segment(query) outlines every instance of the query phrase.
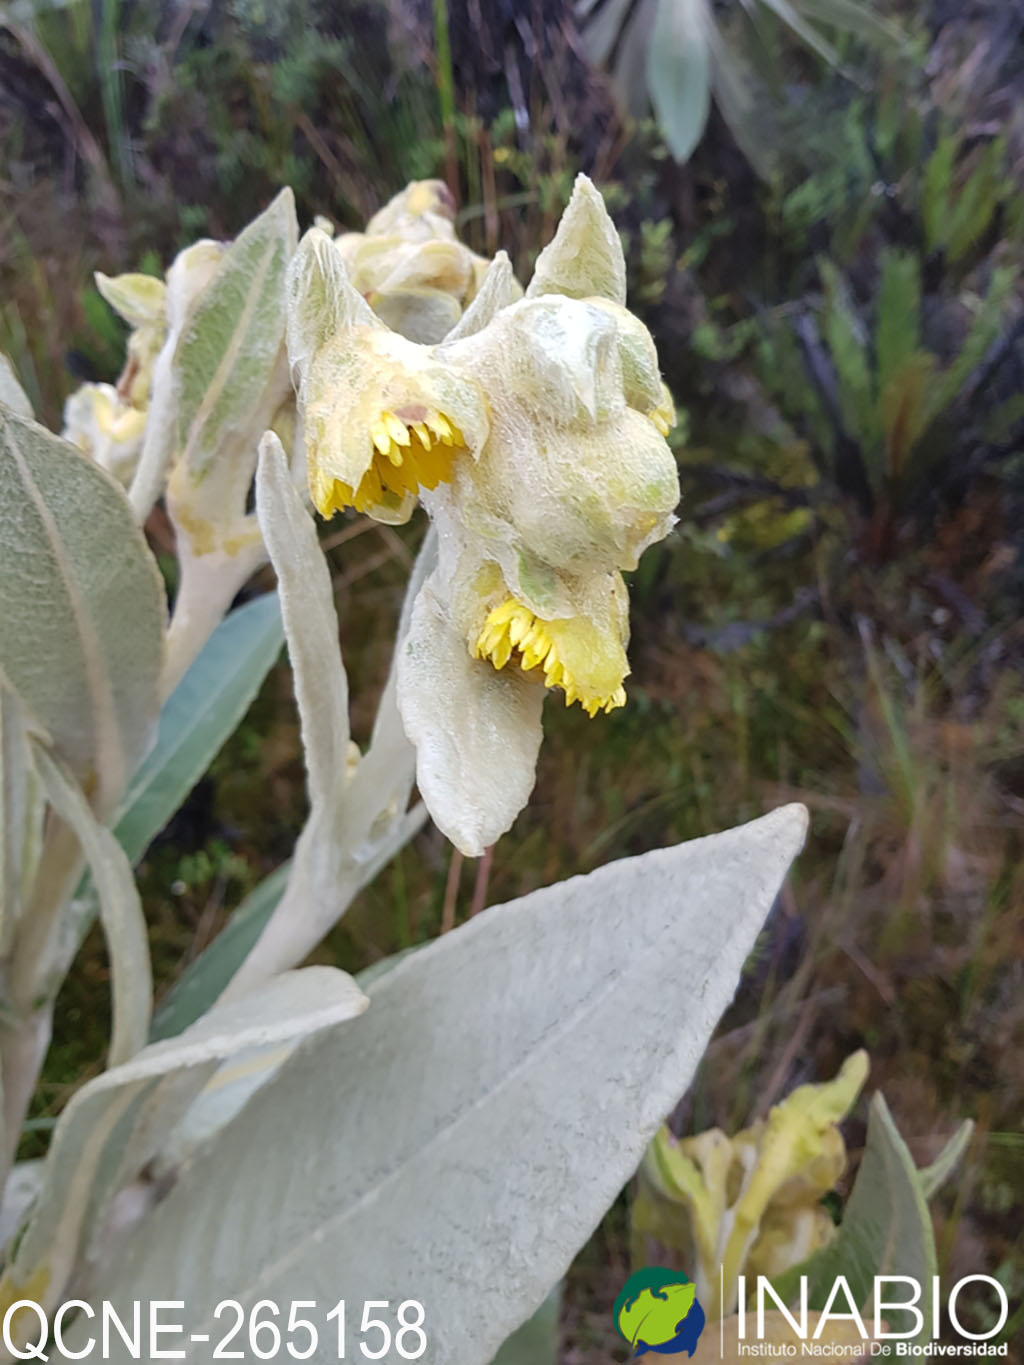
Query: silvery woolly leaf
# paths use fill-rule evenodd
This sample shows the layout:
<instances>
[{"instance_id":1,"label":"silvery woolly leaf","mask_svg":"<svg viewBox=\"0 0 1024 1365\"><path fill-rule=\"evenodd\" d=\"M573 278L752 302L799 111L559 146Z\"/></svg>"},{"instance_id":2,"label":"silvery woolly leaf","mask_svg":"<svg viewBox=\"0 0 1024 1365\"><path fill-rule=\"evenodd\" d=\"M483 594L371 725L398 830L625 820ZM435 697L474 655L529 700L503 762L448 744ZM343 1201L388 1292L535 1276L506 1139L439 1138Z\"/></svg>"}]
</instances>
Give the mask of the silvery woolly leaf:
<instances>
[{"instance_id":1,"label":"silvery woolly leaf","mask_svg":"<svg viewBox=\"0 0 1024 1365\"><path fill-rule=\"evenodd\" d=\"M0 405L6 405L18 416L30 421L34 416L31 404L8 357L0 352Z\"/></svg>"},{"instance_id":2,"label":"silvery woolly leaf","mask_svg":"<svg viewBox=\"0 0 1024 1365\"><path fill-rule=\"evenodd\" d=\"M319 966L285 974L231 1005L216 1007L178 1038L147 1047L127 1064L108 1071L78 1091L60 1117L45 1164L41 1187L30 1217L0 1287L0 1300L31 1282L47 1307L59 1301L116 1195L161 1148L173 1124L222 1061L248 1049L281 1046L352 1019L366 1008L366 998L348 975L333 968Z\"/></svg>"},{"instance_id":3,"label":"silvery woolly leaf","mask_svg":"<svg viewBox=\"0 0 1024 1365\"><path fill-rule=\"evenodd\" d=\"M39 744L35 745L34 762L50 805L76 837L87 862L95 889L111 967L112 1023L109 1063L112 1067L125 1062L143 1047L148 1036L152 999L152 987L147 928L141 902L128 859L111 831L99 823L72 775Z\"/></svg>"},{"instance_id":4,"label":"silvery woolly leaf","mask_svg":"<svg viewBox=\"0 0 1024 1365\"><path fill-rule=\"evenodd\" d=\"M255 415L269 405L263 425L286 394L282 384L268 402L267 389L275 374L284 345L285 309L285 271L298 241L293 194L287 189L235 239L199 299L179 339L174 361L174 384L176 395L177 445L181 460L197 478L207 473L225 442L241 429L253 432L249 476L255 466L255 448L260 432Z\"/></svg>"},{"instance_id":5,"label":"silvery woolly leaf","mask_svg":"<svg viewBox=\"0 0 1024 1365\"><path fill-rule=\"evenodd\" d=\"M15 1164L8 1177L0 1204L0 1249L4 1248L23 1224L25 1217L38 1195L42 1182L43 1160L31 1160Z\"/></svg>"},{"instance_id":6,"label":"silvery woolly leaf","mask_svg":"<svg viewBox=\"0 0 1024 1365\"><path fill-rule=\"evenodd\" d=\"M216 457L230 444L233 465L248 457L250 480L258 436L288 392L284 362L284 273L298 241L293 192L285 188L226 250L217 243L201 242L179 255L168 274L168 336L154 368L153 389L143 450L130 496L138 518L144 521L161 492L169 470L182 463L195 478L208 478L216 468L218 481L232 483L234 470L217 469Z\"/></svg>"},{"instance_id":7,"label":"silvery woolly leaf","mask_svg":"<svg viewBox=\"0 0 1024 1365\"><path fill-rule=\"evenodd\" d=\"M48 736L55 754L67 763L101 817L111 809L151 742L159 709L158 682L163 660L164 596L159 572L120 487L81 452L38 425L0 407L0 669L38 729Z\"/></svg>"},{"instance_id":8,"label":"silvery woolly leaf","mask_svg":"<svg viewBox=\"0 0 1024 1365\"><path fill-rule=\"evenodd\" d=\"M92 1292L124 1312L131 1300L174 1297L185 1301L187 1332L215 1331L213 1310L227 1296L249 1308L259 1299L419 1300L426 1310L427 1364L487 1365L508 1336L538 1307L638 1164L646 1144L692 1075L807 827L804 808L791 805L739 829L614 864L490 910L404 960L368 988L372 1007L356 1022L312 1039L189 1167ZM189 1361L210 1361L214 1345L184 1339ZM336 1359L336 1341L324 1335L311 1360Z\"/></svg>"},{"instance_id":9,"label":"silvery woolly leaf","mask_svg":"<svg viewBox=\"0 0 1024 1365\"><path fill-rule=\"evenodd\" d=\"M286 270L296 247L297 229L292 192L285 190L230 246L212 280L200 296L177 344L172 364L177 458L167 483L167 507L177 534L181 579L169 636L165 694L176 685L245 582L267 560L256 518L247 511L260 437L291 393L285 352Z\"/></svg>"},{"instance_id":10,"label":"silvery woolly leaf","mask_svg":"<svg viewBox=\"0 0 1024 1365\"><path fill-rule=\"evenodd\" d=\"M34 818L29 757L22 710L17 698L0 680L0 959L6 956L20 910L30 821Z\"/></svg>"},{"instance_id":11,"label":"silvery woolly leaf","mask_svg":"<svg viewBox=\"0 0 1024 1365\"><path fill-rule=\"evenodd\" d=\"M934 1161L927 1166L918 1170L918 1176L923 1196L927 1200L933 1197L949 1178L964 1156L974 1132L975 1126L973 1120L965 1120L949 1140Z\"/></svg>"},{"instance_id":12,"label":"silvery woolly leaf","mask_svg":"<svg viewBox=\"0 0 1024 1365\"><path fill-rule=\"evenodd\" d=\"M659 0L648 51L648 87L659 124L674 158L686 162L702 136L710 110L711 92L711 64L710 35L715 23L708 0Z\"/></svg>"},{"instance_id":13,"label":"silvery woolly leaf","mask_svg":"<svg viewBox=\"0 0 1024 1365\"><path fill-rule=\"evenodd\" d=\"M493 1365L558 1365L559 1320L562 1285L558 1285L535 1313L508 1338L494 1358Z\"/></svg>"},{"instance_id":14,"label":"silvery woolly leaf","mask_svg":"<svg viewBox=\"0 0 1024 1365\"><path fill-rule=\"evenodd\" d=\"M278 577L280 604L300 715L311 805L328 803L345 773L349 755L348 687L341 651L329 569L318 539L315 526L291 480L287 458L279 440L270 432L262 440L257 489L257 506L262 530Z\"/></svg>"},{"instance_id":15,"label":"silvery woolly leaf","mask_svg":"<svg viewBox=\"0 0 1024 1365\"><path fill-rule=\"evenodd\" d=\"M297 845L286 889L254 947L229 988L230 995L303 959L342 915L355 895L418 829L425 817L422 809L406 812L414 776L415 754L404 734L394 703L395 680L390 676L380 703L369 750L360 758L349 742L347 683L338 638L338 626L329 574L311 518L291 480L287 460L278 438L270 431L263 439L257 481L257 510L267 547L278 576L280 597L301 720L311 812ZM415 569L409 595L419 588Z\"/></svg>"}]
</instances>

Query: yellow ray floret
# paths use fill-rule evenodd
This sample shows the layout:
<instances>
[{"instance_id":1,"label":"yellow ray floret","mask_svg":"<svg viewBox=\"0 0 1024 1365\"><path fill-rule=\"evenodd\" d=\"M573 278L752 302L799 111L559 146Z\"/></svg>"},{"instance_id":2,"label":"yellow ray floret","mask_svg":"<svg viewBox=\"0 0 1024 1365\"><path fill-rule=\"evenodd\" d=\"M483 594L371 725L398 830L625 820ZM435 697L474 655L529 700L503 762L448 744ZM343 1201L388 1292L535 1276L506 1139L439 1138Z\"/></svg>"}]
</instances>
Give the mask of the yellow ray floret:
<instances>
[{"instance_id":1,"label":"yellow ray floret","mask_svg":"<svg viewBox=\"0 0 1024 1365\"><path fill-rule=\"evenodd\" d=\"M452 460L466 448L461 431L442 413L417 406L403 409L401 415L386 409L371 426L368 435L372 448L371 462L356 489L322 470L316 470L312 492L318 511L325 517L352 506L359 512L371 512L375 506L401 499L407 494L416 495L420 488L432 489L451 478Z\"/></svg>"},{"instance_id":2,"label":"yellow ray floret","mask_svg":"<svg viewBox=\"0 0 1024 1365\"><path fill-rule=\"evenodd\" d=\"M473 650L475 658L489 660L496 669L501 670L515 657L524 671L542 670L545 686L563 688L567 705L577 701L592 719L600 711L609 712L625 704L626 695L623 681L629 670L621 640L602 636L588 619L581 617L551 620L540 619L526 606L512 597L489 612Z\"/></svg>"},{"instance_id":3,"label":"yellow ray floret","mask_svg":"<svg viewBox=\"0 0 1024 1365\"><path fill-rule=\"evenodd\" d=\"M672 396L666 385L662 383L662 395L661 402L647 414L649 418L663 437L667 437L676 422L676 413Z\"/></svg>"}]
</instances>

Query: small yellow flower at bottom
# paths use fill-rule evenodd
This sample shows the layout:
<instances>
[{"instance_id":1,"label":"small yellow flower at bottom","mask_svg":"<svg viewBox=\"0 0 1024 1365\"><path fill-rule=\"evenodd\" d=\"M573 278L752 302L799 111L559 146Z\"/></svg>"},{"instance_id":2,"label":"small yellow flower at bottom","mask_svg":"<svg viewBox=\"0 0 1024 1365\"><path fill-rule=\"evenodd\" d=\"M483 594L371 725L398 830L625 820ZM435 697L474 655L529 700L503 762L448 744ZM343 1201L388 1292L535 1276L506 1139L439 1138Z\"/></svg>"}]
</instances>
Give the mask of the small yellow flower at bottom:
<instances>
[{"instance_id":1,"label":"small yellow flower at bottom","mask_svg":"<svg viewBox=\"0 0 1024 1365\"><path fill-rule=\"evenodd\" d=\"M524 672L542 670L545 687L563 689L567 706L577 701L592 719L600 711L609 712L625 705L626 697L623 681L629 671L621 641L604 637L586 617L543 620L513 597L489 611L473 650L475 658L490 661L496 670L501 670L515 657Z\"/></svg>"},{"instance_id":2,"label":"small yellow flower at bottom","mask_svg":"<svg viewBox=\"0 0 1024 1365\"><path fill-rule=\"evenodd\" d=\"M372 445L372 459L357 488L331 476L311 461L311 490L318 510L326 519L349 506L363 513L390 500L400 500L408 494L416 495L420 488L433 489L450 478L452 460L466 448L462 432L442 413L413 404L396 412L385 410L371 426L368 434Z\"/></svg>"}]
</instances>

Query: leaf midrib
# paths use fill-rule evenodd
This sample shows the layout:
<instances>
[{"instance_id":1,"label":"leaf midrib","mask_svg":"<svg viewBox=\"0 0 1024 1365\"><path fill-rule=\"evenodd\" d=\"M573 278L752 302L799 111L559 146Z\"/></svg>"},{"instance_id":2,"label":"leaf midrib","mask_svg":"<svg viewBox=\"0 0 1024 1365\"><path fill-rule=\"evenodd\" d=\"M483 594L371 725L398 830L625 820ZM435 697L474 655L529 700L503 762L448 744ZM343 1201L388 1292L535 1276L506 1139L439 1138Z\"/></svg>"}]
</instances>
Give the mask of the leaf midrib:
<instances>
[{"instance_id":1,"label":"leaf midrib","mask_svg":"<svg viewBox=\"0 0 1024 1365\"><path fill-rule=\"evenodd\" d=\"M345 1222L381 1197L388 1187L397 1181L410 1165L453 1134L469 1119L511 1086L529 1064L550 1051L565 1037L579 1028L597 1011L609 996L621 989L625 978L641 973L651 957L664 957L665 945L655 940L627 969L606 978L564 1019L551 1029L512 1066L504 1070L498 1080L451 1118L428 1139L417 1143L396 1161L392 1168L369 1189L328 1219L318 1223L283 1256L260 1271L248 1290L234 1292L233 1296L243 1304L252 1300L267 1285L273 1283L303 1257L309 1247L326 1243L330 1231L343 1226ZM703 1003L709 972L715 961L713 953L701 956L699 1008ZM769 878L762 876L756 897L751 895L748 904L761 904ZM403 972L403 963L388 978L390 991L397 989L396 981ZM423 957L417 954L418 961L410 958L409 969L422 967ZM213 1326L214 1319L208 1316L199 1327ZM637 1139L638 1154L643 1143Z\"/></svg>"}]
</instances>

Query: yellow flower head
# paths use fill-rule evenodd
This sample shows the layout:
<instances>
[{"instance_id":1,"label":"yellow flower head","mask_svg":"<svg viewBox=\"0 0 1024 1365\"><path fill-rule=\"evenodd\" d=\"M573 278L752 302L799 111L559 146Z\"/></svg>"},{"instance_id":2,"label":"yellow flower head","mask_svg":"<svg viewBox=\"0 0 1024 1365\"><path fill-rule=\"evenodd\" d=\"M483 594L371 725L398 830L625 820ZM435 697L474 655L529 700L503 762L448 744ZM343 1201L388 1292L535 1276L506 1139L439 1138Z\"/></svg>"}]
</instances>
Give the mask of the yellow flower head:
<instances>
[{"instance_id":1,"label":"yellow flower head","mask_svg":"<svg viewBox=\"0 0 1024 1365\"><path fill-rule=\"evenodd\" d=\"M664 390L647 330L625 310L604 300L578 300L555 295L521 300L501 309L482 331L438 348L449 364L472 376L488 398L491 434L477 461L460 467L453 475L453 495L463 520L496 544L503 542L558 570L580 575L591 569L633 569L646 546L664 536L673 524L679 489L676 461L662 436Z\"/></svg>"},{"instance_id":2,"label":"yellow flower head","mask_svg":"<svg viewBox=\"0 0 1024 1365\"><path fill-rule=\"evenodd\" d=\"M603 637L591 621L582 616L544 621L516 598L510 597L489 612L474 648L475 658L488 660L498 671L516 662L523 671L535 673L547 688L561 688L567 706L577 701L592 719L600 711L608 712L625 705L626 695L623 682L629 671L623 642L614 637Z\"/></svg>"},{"instance_id":3,"label":"yellow flower head","mask_svg":"<svg viewBox=\"0 0 1024 1365\"><path fill-rule=\"evenodd\" d=\"M676 424L677 416L673 399L671 393L666 385L662 382L659 402L648 410L648 417L662 436L667 437Z\"/></svg>"},{"instance_id":4,"label":"yellow flower head","mask_svg":"<svg viewBox=\"0 0 1024 1365\"><path fill-rule=\"evenodd\" d=\"M389 523L407 520L419 496L438 531L438 562L415 596L397 664L397 700L406 734L417 750L417 784L437 824L468 854L477 855L511 825L533 786L544 696L553 689L594 717L625 705L629 602L620 570L634 568L644 548L670 531L679 494L676 462L664 438L674 416L650 333L626 308L625 265L618 235L593 184L581 176L552 242L542 251L525 298L502 252L486 269L455 240L450 199L437 182L410 186L358 233L334 240L318 227L306 234L288 269L287 347L304 439L310 497L323 516L349 506Z\"/></svg>"},{"instance_id":5,"label":"yellow flower head","mask_svg":"<svg viewBox=\"0 0 1024 1365\"><path fill-rule=\"evenodd\" d=\"M452 330L475 295L486 262L457 239L454 226L454 202L443 181L416 181L395 197L369 221L364 232L343 234L334 243L344 262L352 284L384 322L407 338L425 344L437 343Z\"/></svg>"},{"instance_id":6,"label":"yellow flower head","mask_svg":"<svg viewBox=\"0 0 1024 1365\"><path fill-rule=\"evenodd\" d=\"M532 596L511 587L502 565L481 555L481 546L452 514L450 502L441 497L432 514L440 548L437 566L419 593L398 661L398 702L406 732L418 750L417 781L424 799L441 829L466 853L476 857L508 827L530 794L542 732L542 702L552 689L561 693L567 705L577 703L592 717L624 705L628 633L628 597L621 576L613 571L582 576L523 574Z\"/></svg>"},{"instance_id":7,"label":"yellow flower head","mask_svg":"<svg viewBox=\"0 0 1024 1365\"><path fill-rule=\"evenodd\" d=\"M581 577L549 572L545 575L519 574L524 586L512 586L499 562L479 558L480 543L464 537L464 529L450 521L450 513L441 507L435 508L435 520L449 544L461 543L447 586L452 621L472 658L507 680L514 675L541 691L555 689L563 695L566 706L576 703L592 718L625 705L625 680L630 671L626 651L629 635L627 590L620 574L593 572Z\"/></svg>"},{"instance_id":8,"label":"yellow flower head","mask_svg":"<svg viewBox=\"0 0 1024 1365\"><path fill-rule=\"evenodd\" d=\"M510 826L533 786L544 696L553 689L594 717L626 704L628 598L620 570L634 567L643 549L669 531L679 494L676 462L663 437L674 417L650 334L625 308L625 269L620 241L596 189L581 176L552 243L542 252L525 298L514 283L507 257L496 257L457 326L430 353L430 362L446 371L455 392L474 391L486 404L486 433L478 442L453 408L440 408L459 425L467 450L433 489L420 481L423 502L438 532L438 564L416 599L398 661L398 702L406 733L417 749L417 785L436 823L465 853L476 856Z\"/></svg>"},{"instance_id":9,"label":"yellow flower head","mask_svg":"<svg viewBox=\"0 0 1024 1365\"><path fill-rule=\"evenodd\" d=\"M154 364L167 334L167 288L163 280L142 274L127 274L111 278L97 271L95 281L101 296L133 327L128 339L126 362L116 387L123 402L143 411L148 407Z\"/></svg>"},{"instance_id":10,"label":"yellow flower head","mask_svg":"<svg viewBox=\"0 0 1024 1365\"><path fill-rule=\"evenodd\" d=\"M868 1073L868 1057L862 1050L849 1057L833 1081L799 1086L754 1125L731 1138L717 1129L677 1141L665 1127L655 1136L642 1167L649 1188L638 1200L639 1222L657 1222L657 1236L696 1253L698 1293L707 1299L713 1311L735 1312L739 1274L779 1275L831 1239L834 1226L819 1201L837 1183L846 1166L845 1146L837 1125L852 1107ZM719 1303L719 1284L724 1284L725 1302ZM679 1206L675 1220L669 1214L672 1205Z\"/></svg>"},{"instance_id":11,"label":"yellow flower head","mask_svg":"<svg viewBox=\"0 0 1024 1365\"><path fill-rule=\"evenodd\" d=\"M130 273L112 277L96 271L94 278L98 290L106 302L132 327L127 342L125 363L116 387L119 403L145 415L148 409L156 363L172 326L179 325L219 263L225 249L222 243L202 239L178 254L163 279L139 273Z\"/></svg>"},{"instance_id":12,"label":"yellow flower head","mask_svg":"<svg viewBox=\"0 0 1024 1365\"><path fill-rule=\"evenodd\" d=\"M395 236L410 241L426 241L447 237L454 239L455 202L446 184L442 180L430 179L412 182L394 196L368 220L365 231L367 236Z\"/></svg>"},{"instance_id":13,"label":"yellow flower head","mask_svg":"<svg viewBox=\"0 0 1024 1365\"><path fill-rule=\"evenodd\" d=\"M290 268L289 355L296 381L307 452L310 494L324 517L350 505L383 521L407 521L420 488L432 489L451 478L456 459L476 457L488 433L487 405L476 383L442 363L432 348L412 342L387 327L352 286L331 240L316 228L306 235Z\"/></svg>"},{"instance_id":14,"label":"yellow flower head","mask_svg":"<svg viewBox=\"0 0 1024 1365\"><path fill-rule=\"evenodd\" d=\"M146 422L146 412L132 405L111 384L84 384L70 396L65 404L63 435L125 486L131 481L141 450Z\"/></svg>"}]
</instances>

